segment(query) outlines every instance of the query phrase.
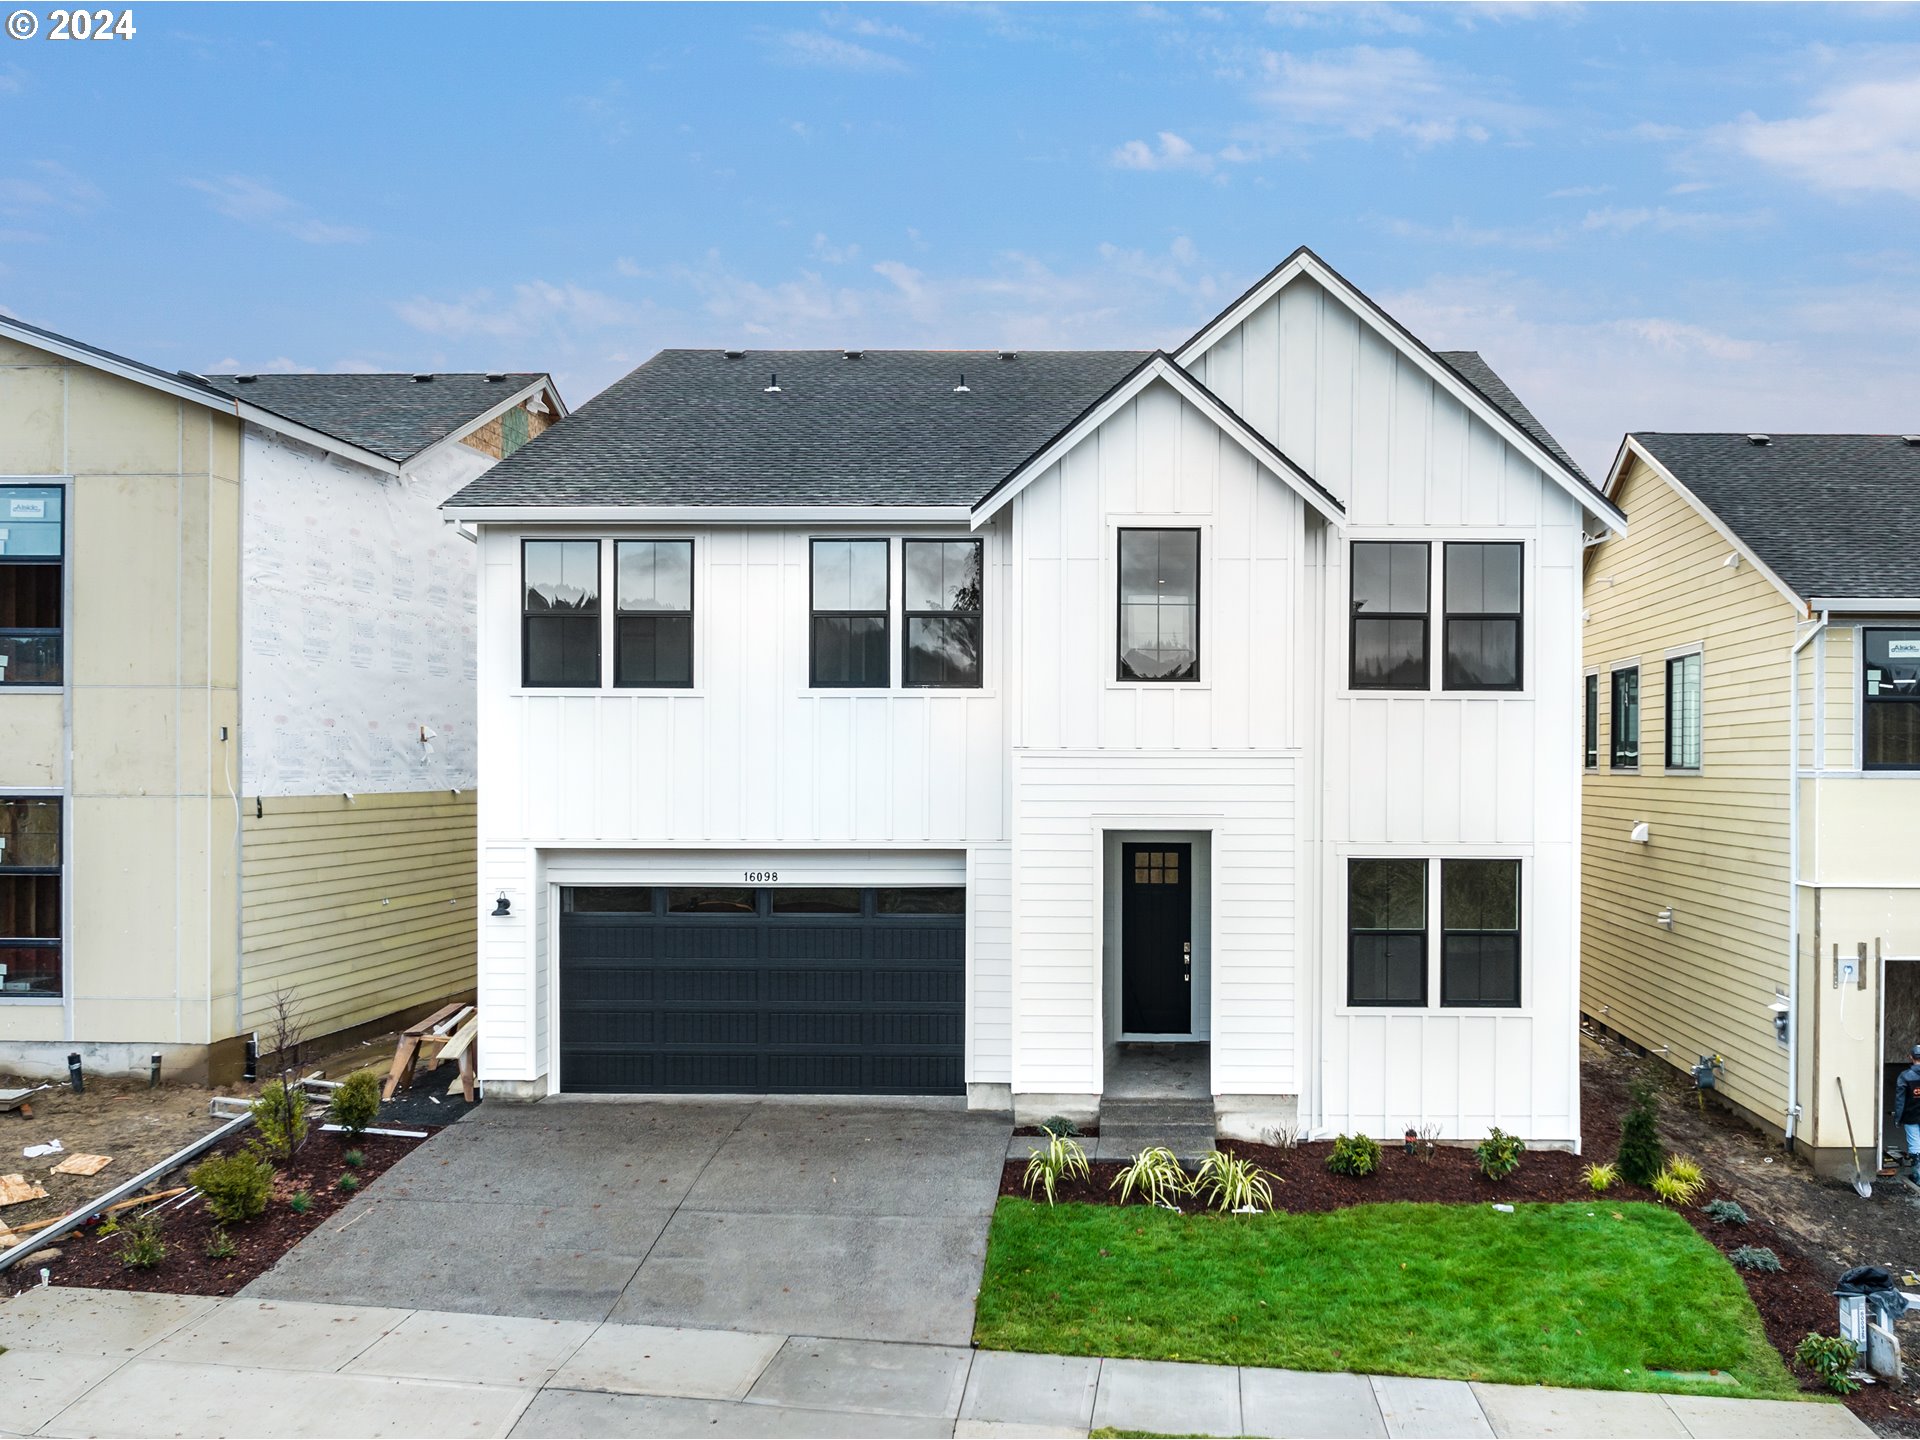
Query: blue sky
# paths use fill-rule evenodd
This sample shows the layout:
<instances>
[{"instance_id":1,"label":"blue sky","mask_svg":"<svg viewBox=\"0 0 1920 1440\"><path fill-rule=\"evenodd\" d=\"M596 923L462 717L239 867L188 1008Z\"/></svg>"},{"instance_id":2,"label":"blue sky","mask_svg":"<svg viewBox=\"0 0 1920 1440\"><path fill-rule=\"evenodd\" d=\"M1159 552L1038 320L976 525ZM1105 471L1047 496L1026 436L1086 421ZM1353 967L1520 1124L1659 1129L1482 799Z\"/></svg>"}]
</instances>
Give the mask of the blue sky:
<instances>
[{"instance_id":1,"label":"blue sky","mask_svg":"<svg viewBox=\"0 0 1920 1440\"><path fill-rule=\"evenodd\" d=\"M575 405L663 345L1133 347L1176 342L1303 241L1437 347L1479 348L1591 470L1604 468L1623 429L1920 430L1920 9L1907 6L574 6L142 5L130 42L0 41L0 310L155 363L192 369L551 369Z\"/></svg>"}]
</instances>

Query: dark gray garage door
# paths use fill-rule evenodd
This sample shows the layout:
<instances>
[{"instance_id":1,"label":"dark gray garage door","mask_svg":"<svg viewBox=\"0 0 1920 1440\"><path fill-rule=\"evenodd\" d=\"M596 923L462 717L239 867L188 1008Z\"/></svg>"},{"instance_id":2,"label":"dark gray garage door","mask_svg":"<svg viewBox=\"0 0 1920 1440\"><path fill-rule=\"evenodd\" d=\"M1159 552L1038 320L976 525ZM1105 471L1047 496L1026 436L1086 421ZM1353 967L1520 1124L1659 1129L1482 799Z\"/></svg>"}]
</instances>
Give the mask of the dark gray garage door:
<instances>
[{"instance_id":1,"label":"dark gray garage door","mask_svg":"<svg viewBox=\"0 0 1920 1440\"><path fill-rule=\"evenodd\" d=\"M965 893L960 887L863 888L575 887L563 890L560 932L560 1082L566 1092L750 1092L953 1094L963 1093Z\"/></svg>"}]
</instances>

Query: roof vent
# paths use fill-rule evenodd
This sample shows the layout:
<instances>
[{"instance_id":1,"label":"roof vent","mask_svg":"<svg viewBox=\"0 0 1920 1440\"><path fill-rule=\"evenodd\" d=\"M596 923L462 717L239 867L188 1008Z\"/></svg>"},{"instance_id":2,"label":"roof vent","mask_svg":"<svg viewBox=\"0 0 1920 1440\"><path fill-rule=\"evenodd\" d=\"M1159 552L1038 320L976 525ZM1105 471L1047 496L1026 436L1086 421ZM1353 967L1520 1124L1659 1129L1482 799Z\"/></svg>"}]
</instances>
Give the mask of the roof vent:
<instances>
[{"instance_id":1,"label":"roof vent","mask_svg":"<svg viewBox=\"0 0 1920 1440\"><path fill-rule=\"evenodd\" d=\"M1019 352L1012 350L1002 350L998 352L1000 361L1011 361L1017 359Z\"/></svg>"},{"instance_id":2,"label":"roof vent","mask_svg":"<svg viewBox=\"0 0 1920 1440\"><path fill-rule=\"evenodd\" d=\"M505 381L507 377L504 373L498 372L489 372L484 376L487 383L500 383Z\"/></svg>"},{"instance_id":3,"label":"roof vent","mask_svg":"<svg viewBox=\"0 0 1920 1440\"><path fill-rule=\"evenodd\" d=\"M1763 433L1749 433L1746 438L1751 445L1758 447L1764 447L1772 444L1770 435Z\"/></svg>"},{"instance_id":4,"label":"roof vent","mask_svg":"<svg viewBox=\"0 0 1920 1440\"><path fill-rule=\"evenodd\" d=\"M237 375L234 378L236 383L241 384L251 384L256 382L258 376L251 374Z\"/></svg>"},{"instance_id":5,"label":"roof vent","mask_svg":"<svg viewBox=\"0 0 1920 1440\"><path fill-rule=\"evenodd\" d=\"M413 383L428 383L432 381L434 377L429 373L416 373L411 376Z\"/></svg>"},{"instance_id":6,"label":"roof vent","mask_svg":"<svg viewBox=\"0 0 1920 1440\"><path fill-rule=\"evenodd\" d=\"M967 385L965 380L964 371L959 376L959 383L953 389L953 393L960 394L971 393L970 389Z\"/></svg>"},{"instance_id":7,"label":"roof vent","mask_svg":"<svg viewBox=\"0 0 1920 1440\"><path fill-rule=\"evenodd\" d=\"M864 350L858 349L843 349L843 358L849 360L859 360L863 358L864 354Z\"/></svg>"},{"instance_id":8,"label":"roof vent","mask_svg":"<svg viewBox=\"0 0 1920 1440\"><path fill-rule=\"evenodd\" d=\"M742 358L746 352L742 349L727 349L723 351L725 359L734 360Z\"/></svg>"},{"instance_id":9,"label":"roof vent","mask_svg":"<svg viewBox=\"0 0 1920 1440\"><path fill-rule=\"evenodd\" d=\"M1914 447L1920 447L1920 434L1907 434L1900 437L1906 445Z\"/></svg>"},{"instance_id":10,"label":"roof vent","mask_svg":"<svg viewBox=\"0 0 1920 1440\"><path fill-rule=\"evenodd\" d=\"M770 372L769 381L769 385L763 388L763 393L783 393L777 382L777 374Z\"/></svg>"}]
</instances>

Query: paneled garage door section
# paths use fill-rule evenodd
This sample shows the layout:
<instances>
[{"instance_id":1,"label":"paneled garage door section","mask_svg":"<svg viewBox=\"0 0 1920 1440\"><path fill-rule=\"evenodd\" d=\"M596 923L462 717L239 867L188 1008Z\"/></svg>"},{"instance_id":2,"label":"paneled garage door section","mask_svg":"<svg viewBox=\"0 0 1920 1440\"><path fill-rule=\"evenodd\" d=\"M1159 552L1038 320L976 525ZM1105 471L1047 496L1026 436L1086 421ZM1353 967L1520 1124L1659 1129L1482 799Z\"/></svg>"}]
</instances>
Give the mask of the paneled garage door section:
<instances>
[{"instance_id":1,"label":"paneled garage door section","mask_svg":"<svg viewBox=\"0 0 1920 1440\"><path fill-rule=\"evenodd\" d=\"M560 935L560 1083L566 1092L963 1094L965 895L963 888L574 887L563 890Z\"/></svg>"}]
</instances>

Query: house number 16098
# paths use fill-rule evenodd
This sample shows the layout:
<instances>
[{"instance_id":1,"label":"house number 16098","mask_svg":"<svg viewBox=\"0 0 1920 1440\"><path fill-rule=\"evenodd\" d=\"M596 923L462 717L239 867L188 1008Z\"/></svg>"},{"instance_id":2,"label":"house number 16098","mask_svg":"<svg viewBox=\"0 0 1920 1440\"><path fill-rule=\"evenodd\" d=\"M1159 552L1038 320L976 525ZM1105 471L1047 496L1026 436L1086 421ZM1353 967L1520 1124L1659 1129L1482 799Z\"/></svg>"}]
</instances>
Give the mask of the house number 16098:
<instances>
[{"instance_id":1,"label":"house number 16098","mask_svg":"<svg viewBox=\"0 0 1920 1440\"><path fill-rule=\"evenodd\" d=\"M776 883L778 879L778 872L769 870L749 870L744 872L745 881L750 884L759 883Z\"/></svg>"}]
</instances>

